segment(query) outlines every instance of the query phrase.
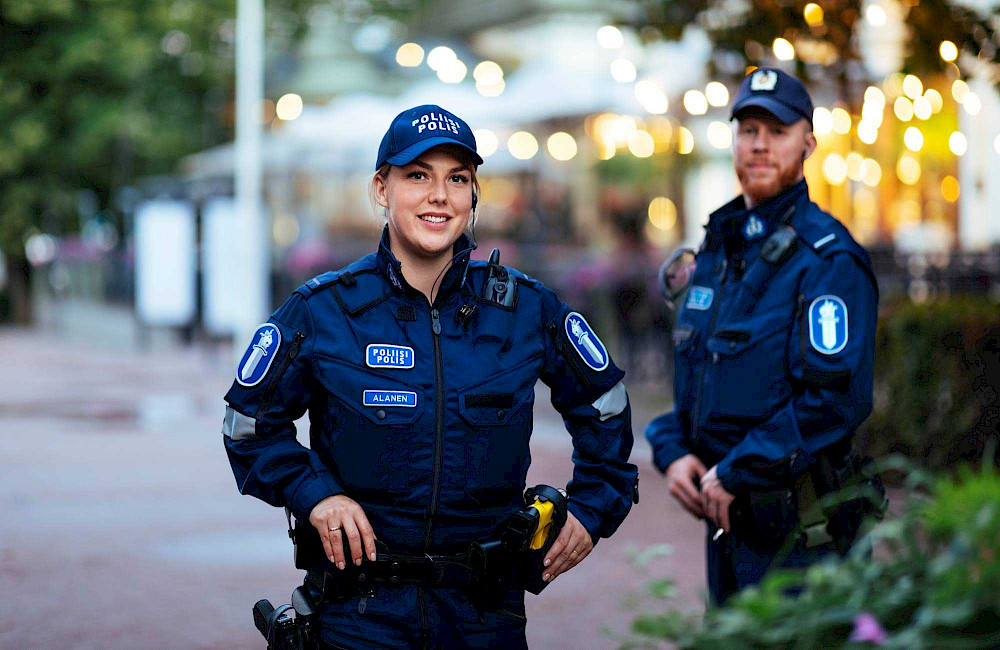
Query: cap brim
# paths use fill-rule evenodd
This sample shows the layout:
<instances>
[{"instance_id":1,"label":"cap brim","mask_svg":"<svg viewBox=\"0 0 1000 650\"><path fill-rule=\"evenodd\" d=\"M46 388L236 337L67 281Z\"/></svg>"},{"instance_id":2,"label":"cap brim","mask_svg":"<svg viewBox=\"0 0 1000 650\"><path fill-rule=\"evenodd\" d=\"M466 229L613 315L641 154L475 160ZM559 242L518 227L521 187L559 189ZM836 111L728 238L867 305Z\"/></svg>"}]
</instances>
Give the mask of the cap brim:
<instances>
[{"instance_id":1,"label":"cap brim","mask_svg":"<svg viewBox=\"0 0 1000 650\"><path fill-rule=\"evenodd\" d=\"M740 113L746 109L751 107L755 107L763 109L775 116L782 123L788 125L803 119L812 119L790 108L785 104L772 97L765 95L753 95L748 97L733 107L730 119L738 118Z\"/></svg>"},{"instance_id":2,"label":"cap brim","mask_svg":"<svg viewBox=\"0 0 1000 650\"><path fill-rule=\"evenodd\" d=\"M395 155L385 160L390 164L398 166L408 164L430 149L437 146L445 144L457 145L470 153L474 162L477 166L482 164L483 160L475 150L459 140L448 137L432 137L417 142L404 149Z\"/></svg>"}]
</instances>

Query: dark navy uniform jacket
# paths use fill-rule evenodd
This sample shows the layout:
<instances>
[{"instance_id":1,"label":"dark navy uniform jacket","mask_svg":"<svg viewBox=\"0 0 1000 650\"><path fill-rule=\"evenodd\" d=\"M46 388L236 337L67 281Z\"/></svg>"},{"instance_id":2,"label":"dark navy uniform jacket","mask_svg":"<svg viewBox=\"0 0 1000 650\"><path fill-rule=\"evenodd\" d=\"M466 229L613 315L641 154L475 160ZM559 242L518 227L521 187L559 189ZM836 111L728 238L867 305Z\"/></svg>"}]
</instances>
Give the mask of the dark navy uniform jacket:
<instances>
[{"instance_id":1,"label":"dark navy uniform jacket","mask_svg":"<svg viewBox=\"0 0 1000 650\"><path fill-rule=\"evenodd\" d=\"M810 200L805 180L748 211L741 195L710 216L705 240L696 257L697 269L674 326L674 410L655 419L645 431L654 451L654 464L662 471L683 455L694 452L708 467L717 463L720 482L731 494L785 485L803 472L821 450L848 447L854 432L872 409L874 346L878 293L867 252L855 242L845 227ZM761 259L761 250L777 229L794 228L794 250L783 262Z\"/></svg>"},{"instance_id":2,"label":"dark navy uniform jacket","mask_svg":"<svg viewBox=\"0 0 1000 650\"><path fill-rule=\"evenodd\" d=\"M378 250L339 271L325 273L299 288L258 331L228 394L224 441L240 491L279 507L287 505L302 522L321 499L343 493L362 506L378 538L396 552L450 552L474 541L494 539L501 523L523 504L536 379L544 380L572 438L574 471L568 486L569 508L595 539L612 535L629 511L637 485L637 468L628 461L633 442L628 400L620 371L582 316L572 311L539 282L514 271L516 299L510 308L482 297L488 266L464 254L444 274L434 306L407 284L389 247L386 230ZM293 421L309 411L310 448L297 443ZM465 306L477 307L464 322L457 313ZM454 250L469 248L464 235ZM272 363L261 376L262 363Z\"/></svg>"}]
</instances>

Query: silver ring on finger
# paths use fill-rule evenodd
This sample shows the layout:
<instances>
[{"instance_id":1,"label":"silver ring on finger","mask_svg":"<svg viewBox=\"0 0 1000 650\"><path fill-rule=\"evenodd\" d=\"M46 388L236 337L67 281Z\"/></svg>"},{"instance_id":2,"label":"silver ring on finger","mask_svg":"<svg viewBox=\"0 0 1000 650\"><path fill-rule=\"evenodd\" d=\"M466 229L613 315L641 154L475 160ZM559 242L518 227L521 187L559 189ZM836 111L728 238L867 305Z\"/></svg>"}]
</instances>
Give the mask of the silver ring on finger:
<instances>
[{"instance_id":1,"label":"silver ring on finger","mask_svg":"<svg viewBox=\"0 0 1000 650\"><path fill-rule=\"evenodd\" d=\"M336 527L332 527L328 530L330 530L330 532L334 532L340 530L340 527L338 526Z\"/></svg>"}]
</instances>

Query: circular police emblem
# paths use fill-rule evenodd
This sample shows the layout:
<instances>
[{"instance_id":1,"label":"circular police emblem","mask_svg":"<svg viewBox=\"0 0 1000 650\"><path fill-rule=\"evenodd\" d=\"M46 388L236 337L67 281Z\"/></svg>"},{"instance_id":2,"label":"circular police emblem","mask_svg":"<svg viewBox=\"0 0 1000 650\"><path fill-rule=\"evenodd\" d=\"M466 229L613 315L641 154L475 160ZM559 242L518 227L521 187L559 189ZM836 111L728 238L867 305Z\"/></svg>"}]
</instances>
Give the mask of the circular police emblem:
<instances>
[{"instance_id":1,"label":"circular police emblem","mask_svg":"<svg viewBox=\"0 0 1000 650\"><path fill-rule=\"evenodd\" d=\"M607 368L610 360L606 348L582 315L576 312L571 312L566 316L564 325L567 338L571 345L589 367L596 371L601 371Z\"/></svg>"},{"instance_id":2,"label":"circular police emblem","mask_svg":"<svg viewBox=\"0 0 1000 650\"><path fill-rule=\"evenodd\" d=\"M809 326L809 336L812 347L822 354L834 354L844 349L848 340L848 314L846 304L839 297L831 295L817 297L811 304L808 312Z\"/></svg>"},{"instance_id":3,"label":"circular police emblem","mask_svg":"<svg viewBox=\"0 0 1000 650\"><path fill-rule=\"evenodd\" d=\"M270 323L265 323L258 327L254 333L249 346L242 358L238 367L236 380L241 386L252 387L258 384L263 380L276 356L281 343L281 333L277 326Z\"/></svg>"},{"instance_id":4,"label":"circular police emblem","mask_svg":"<svg viewBox=\"0 0 1000 650\"><path fill-rule=\"evenodd\" d=\"M752 239L764 233L764 223L755 215L750 215L745 225L744 232L746 239Z\"/></svg>"}]
</instances>

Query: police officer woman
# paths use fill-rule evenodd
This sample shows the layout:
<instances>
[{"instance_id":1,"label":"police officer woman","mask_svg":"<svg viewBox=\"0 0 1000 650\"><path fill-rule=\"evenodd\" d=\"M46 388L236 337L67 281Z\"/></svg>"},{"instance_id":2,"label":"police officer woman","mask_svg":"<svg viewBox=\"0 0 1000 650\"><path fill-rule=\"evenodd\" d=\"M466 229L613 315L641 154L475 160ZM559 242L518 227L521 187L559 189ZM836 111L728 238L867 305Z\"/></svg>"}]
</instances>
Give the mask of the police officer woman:
<instances>
[{"instance_id":1,"label":"police officer woman","mask_svg":"<svg viewBox=\"0 0 1000 650\"><path fill-rule=\"evenodd\" d=\"M523 589L499 585L487 608L470 600L468 592L437 571L426 579L383 586L373 591L339 588L339 593L321 593L321 584L337 581L335 573L378 558L377 541L394 554L442 556L497 537L505 520L523 507L535 382L545 381L573 439L574 473L567 487L569 517L540 569L548 582L581 562L599 538L611 536L629 511L636 491L638 469L627 461L633 444L628 400L620 371L584 317L566 306L540 282L498 264L469 260L475 246L464 233L477 208L479 154L467 123L438 106L424 105L401 112L393 121L380 146L371 190L387 221L377 250L343 269L318 276L301 287L256 331L228 394L224 441L240 491L290 509L300 523L307 521L319 532L329 565L306 579L321 598L321 639L335 647L525 647ZM293 421L309 411L310 447L297 443Z\"/></svg>"}]
</instances>

